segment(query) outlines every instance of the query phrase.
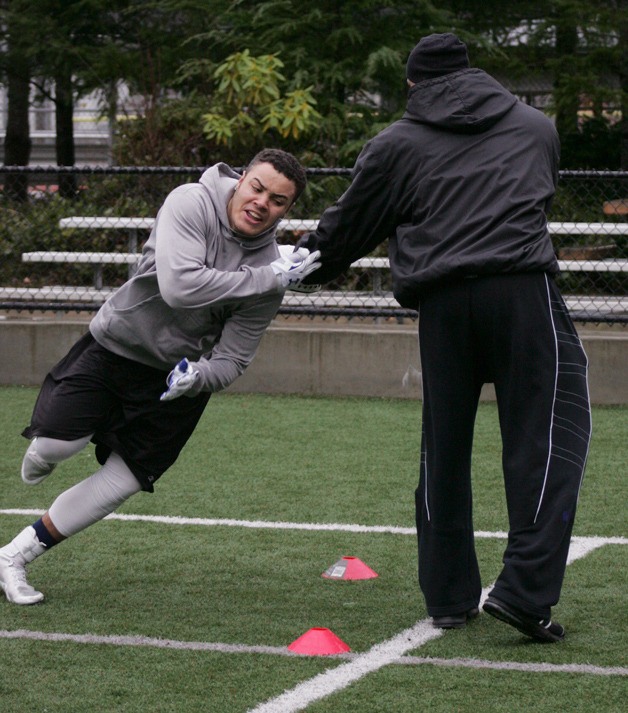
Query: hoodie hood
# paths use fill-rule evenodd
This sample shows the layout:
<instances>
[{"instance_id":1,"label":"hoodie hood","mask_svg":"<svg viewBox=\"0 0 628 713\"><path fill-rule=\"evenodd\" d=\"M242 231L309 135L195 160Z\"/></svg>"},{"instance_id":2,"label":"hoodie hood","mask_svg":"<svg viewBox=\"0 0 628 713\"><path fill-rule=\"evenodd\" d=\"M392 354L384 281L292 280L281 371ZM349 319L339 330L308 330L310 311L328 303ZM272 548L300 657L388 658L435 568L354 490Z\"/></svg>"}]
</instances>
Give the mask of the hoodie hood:
<instances>
[{"instance_id":1,"label":"hoodie hood","mask_svg":"<svg viewBox=\"0 0 628 713\"><path fill-rule=\"evenodd\" d=\"M480 133L486 131L501 119L516 104L517 99L498 82L482 70L475 68L468 68L433 79L425 80L414 85L409 92L407 108L403 118L412 120L457 133Z\"/></svg>"},{"instance_id":2,"label":"hoodie hood","mask_svg":"<svg viewBox=\"0 0 628 713\"><path fill-rule=\"evenodd\" d=\"M241 176L228 165L221 162L207 169L200 177L199 183L206 188L213 203L220 226L222 235L227 239L235 241L244 249L253 250L270 243L274 240L279 221L254 238L243 237L233 231L230 225L228 214L228 205L236 185Z\"/></svg>"}]
</instances>

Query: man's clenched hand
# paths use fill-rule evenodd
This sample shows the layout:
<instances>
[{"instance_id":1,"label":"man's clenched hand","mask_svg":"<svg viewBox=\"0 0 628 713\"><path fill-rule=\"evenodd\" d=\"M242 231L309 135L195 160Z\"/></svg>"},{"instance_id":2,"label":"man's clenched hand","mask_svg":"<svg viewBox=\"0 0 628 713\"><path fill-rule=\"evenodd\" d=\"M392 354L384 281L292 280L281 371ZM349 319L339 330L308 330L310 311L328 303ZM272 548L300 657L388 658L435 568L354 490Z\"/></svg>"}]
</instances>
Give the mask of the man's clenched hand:
<instances>
[{"instance_id":1,"label":"man's clenched hand","mask_svg":"<svg viewBox=\"0 0 628 713\"><path fill-rule=\"evenodd\" d=\"M193 367L185 357L175 367L170 373L167 378L168 389L160 396L160 401L167 401L175 399L184 394L194 387L200 376L198 370Z\"/></svg>"},{"instance_id":2,"label":"man's clenched hand","mask_svg":"<svg viewBox=\"0 0 628 713\"><path fill-rule=\"evenodd\" d=\"M311 253L305 248L299 248L293 252L281 251L281 256L271 263L271 267L276 275L278 276L282 286L286 289L298 286L305 277L320 267L321 263L316 261L320 258L320 251L315 251Z\"/></svg>"}]
</instances>

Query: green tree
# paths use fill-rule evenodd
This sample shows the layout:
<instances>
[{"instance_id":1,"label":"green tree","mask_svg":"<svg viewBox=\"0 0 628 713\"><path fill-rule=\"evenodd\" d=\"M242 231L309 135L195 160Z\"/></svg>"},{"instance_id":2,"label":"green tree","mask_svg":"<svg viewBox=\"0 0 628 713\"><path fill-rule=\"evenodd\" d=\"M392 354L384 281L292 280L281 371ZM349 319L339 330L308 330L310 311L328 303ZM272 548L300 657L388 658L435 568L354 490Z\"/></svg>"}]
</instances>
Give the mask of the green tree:
<instances>
[{"instance_id":1,"label":"green tree","mask_svg":"<svg viewBox=\"0 0 628 713\"><path fill-rule=\"evenodd\" d=\"M619 9L622 11L617 24L618 29L619 45L617 73L618 73L621 92L621 111L620 134L621 145L620 154L621 155L620 166L622 170L628 170L628 12L626 12L628 5L627 0L619 0L618 5Z\"/></svg>"},{"instance_id":2,"label":"green tree","mask_svg":"<svg viewBox=\"0 0 628 713\"><path fill-rule=\"evenodd\" d=\"M56 129L56 156L58 165L73 165L75 158L73 127L73 112L77 99L97 89L103 96L103 111L114 121L117 113L117 88L122 81L135 93L145 98L146 114L167 95L176 80L176 72L180 64L197 52L194 44L186 42L187 38L209 26L218 6L223 9L226 2L173 0L39 0L35 3L27 3L22 0L5 0L0 5L0 24L6 37L8 29L19 23L19 40L30 69L30 80L38 96L48 98L55 103ZM15 76L17 55L9 52L7 40L0 52L6 77ZM61 191L70 196L75 190L71 176L60 174ZM9 138L11 145L17 145L17 141Z\"/></svg>"},{"instance_id":3,"label":"green tree","mask_svg":"<svg viewBox=\"0 0 628 713\"><path fill-rule=\"evenodd\" d=\"M114 161L121 164L160 165L203 165L213 160L212 147L203 135L202 115L210 110L215 82L211 75L227 54L208 43L198 43L196 35L205 34L217 26L222 13L229 4L229 0L132 0L123 14L116 44L102 58L100 73L107 75L111 84L123 79L126 86L135 99L127 114L117 122L111 110L112 124L117 128L113 151Z\"/></svg>"},{"instance_id":4,"label":"green tree","mask_svg":"<svg viewBox=\"0 0 628 713\"><path fill-rule=\"evenodd\" d=\"M21 0L13 0L13 3L5 3L4 28L4 39L7 50L3 57L2 70L6 79L8 108L4 148L4 163L13 166L28 166L32 145L29 129L30 86L31 64L28 47L24 42L25 35L22 8L25 3ZM5 179L4 194L11 199L22 201L27 199L28 174L8 174ZM7 11L10 4L11 12Z\"/></svg>"},{"instance_id":5,"label":"green tree","mask_svg":"<svg viewBox=\"0 0 628 713\"><path fill-rule=\"evenodd\" d=\"M59 166L70 166L75 164L73 121L75 101L87 88L82 79L89 72L89 51L93 53L107 35L107 28L112 25L110 15L117 2L105 4L102 0L40 0L21 9L22 19L29 28L24 34L31 46L32 81L40 95L48 97L55 103L56 159ZM68 198L76 193L75 177L64 173L59 175L60 193Z\"/></svg>"},{"instance_id":6,"label":"green tree","mask_svg":"<svg viewBox=\"0 0 628 713\"><path fill-rule=\"evenodd\" d=\"M259 144L265 134L274 134L286 139L298 140L312 131L322 117L313 106L317 103L311 94L311 87L294 89L282 96L280 85L286 80L280 71L284 63L275 55L252 57L247 49L229 56L213 73L218 85L213 95L214 101L213 111L203 116L205 136L221 145L232 147L237 136L239 146L252 146Z\"/></svg>"},{"instance_id":7,"label":"green tree","mask_svg":"<svg viewBox=\"0 0 628 713\"><path fill-rule=\"evenodd\" d=\"M374 2L370 0L349 0L342 2L326 0L313 4L307 0L238 0L230 3L210 31L194 38L198 42L230 54L246 49L254 56L272 55L281 57L287 92L309 86L321 117L317 136L309 138L304 148L312 161L350 166L363 142L402 110L406 93L403 70L408 53L419 37L427 32L450 29L451 17L448 12L437 9L431 2L421 1Z\"/></svg>"},{"instance_id":8,"label":"green tree","mask_svg":"<svg viewBox=\"0 0 628 713\"><path fill-rule=\"evenodd\" d=\"M284 77L273 86L269 73L258 76L254 127L306 157L310 165L351 165L364 142L403 111L406 94L403 69L409 51L420 37L430 32L455 31L469 44L472 62L508 80L540 78L553 93L551 107L565 147L564 156L569 165L590 159L576 153L584 138L608 149L588 152L599 162L618 162L621 131L616 118L626 116L627 54L627 0L552 0L543 3L520 0L348 0L181 0L41 0L31 4L18 0L0 1L0 18L5 39L0 52L5 83L25 74L19 63L37 80L39 94L51 96L58 104L58 163L73 163L72 106L83 93L98 89L103 95L103 111L115 120L117 87L123 82L141 101L119 126L117 158L140 163L204 162L218 156L241 155L246 147L237 143L253 137L250 99L239 107L228 101L221 88L226 77L214 73L229 57L272 58L283 63L274 69ZM5 42L11 22L20 22L19 46ZM20 112L20 88L13 85L13 116ZM24 130L7 137L9 146L24 143ZM625 146L628 122L621 123Z\"/></svg>"},{"instance_id":9,"label":"green tree","mask_svg":"<svg viewBox=\"0 0 628 713\"><path fill-rule=\"evenodd\" d=\"M487 39L487 45L474 47L474 54L485 68L514 82L521 78L528 84L536 78L540 87L543 82L551 92L551 101L546 108L555 118L563 147L562 164L564 168L618 168L620 164L620 129L618 117L626 114L620 110L626 102L626 44L627 0L553 0L549 2L530 2L494 0L487 2L454 0L448 4L453 13Z\"/></svg>"},{"instance_id":10,"label":"green tree","mask_svg":"<svg viewBox=\"0 0 628 713\"><path fill-rule=\"evenodd\" d=\"M619 168L620 145L617 118L622 102L622 88L617 82L621 50L618 30L621 18L627 11L616 2L600 1L561 0L551 4L551 12L538 26L538 30L532 38L533 47L552 45L552 50L547 57L546 64L553 77L553 98L551 108L555 114L557 127L563 144L563 168ZM592 142L597 146L591 152Z\"/></svg>"}]
</instances>

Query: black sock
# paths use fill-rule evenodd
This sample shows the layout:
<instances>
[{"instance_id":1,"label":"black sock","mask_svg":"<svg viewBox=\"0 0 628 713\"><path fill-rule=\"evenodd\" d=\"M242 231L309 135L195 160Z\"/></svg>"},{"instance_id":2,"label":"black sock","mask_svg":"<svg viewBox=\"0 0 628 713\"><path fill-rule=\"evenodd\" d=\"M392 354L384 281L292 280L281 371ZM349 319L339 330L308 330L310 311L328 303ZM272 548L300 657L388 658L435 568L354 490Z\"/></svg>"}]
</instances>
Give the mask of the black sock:
<instances>
[{"instance_id":1,"label":"black sock","mask_svg":"<svg viewBox=\"0 0 628 713\"><path fill-rule=\"evenodd\" d=\"M34 523L33 524L33 528L35 529L36 535L39 541L46 546L47 550L57 544L57 540L53 538L45 526L41 518Z\"/></svg>"}]
</instances>

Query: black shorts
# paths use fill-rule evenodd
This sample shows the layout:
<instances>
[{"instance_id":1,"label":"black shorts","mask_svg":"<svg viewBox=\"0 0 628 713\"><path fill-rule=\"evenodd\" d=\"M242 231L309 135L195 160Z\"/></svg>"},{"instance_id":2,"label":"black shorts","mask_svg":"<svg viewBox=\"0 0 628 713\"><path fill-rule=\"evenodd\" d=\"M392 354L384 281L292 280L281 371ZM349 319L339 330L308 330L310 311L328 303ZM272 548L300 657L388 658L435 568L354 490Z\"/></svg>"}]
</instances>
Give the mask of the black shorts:
<instances>
[{"instance_id":1,"label":"black shorts","mask_svg":"<svg viewBox=\"0 0 628 713\"><path fill-rule=\"evenodd\" d=\"M42 436L71 441L93 433L97 460L103 465L112 451L120 455L146 491L152 492L154 483L176 460L181 450L192 434L211 396L207 391L191 398L185 396L163 403L159 398L166 388L167 372L121 357L102 347L87 332L46 376L34 408L30 425L21 434L28 438Z\"/></svg>"}]
</instances>

